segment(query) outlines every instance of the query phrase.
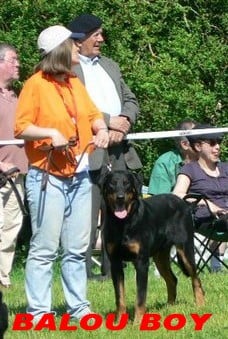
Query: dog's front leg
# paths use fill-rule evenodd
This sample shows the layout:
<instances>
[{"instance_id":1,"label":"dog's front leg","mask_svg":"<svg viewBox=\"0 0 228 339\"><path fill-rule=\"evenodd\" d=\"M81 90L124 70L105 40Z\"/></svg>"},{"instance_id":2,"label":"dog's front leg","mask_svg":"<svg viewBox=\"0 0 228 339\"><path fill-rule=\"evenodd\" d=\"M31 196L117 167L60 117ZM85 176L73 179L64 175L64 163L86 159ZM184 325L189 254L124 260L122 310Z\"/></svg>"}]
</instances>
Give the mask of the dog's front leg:
<instances>
[{"instance_id":1,"label":"dog's front leg","mask_svg":"<svg viewBox=\"0 0 228 339\"><path fill-rule=\"evenodd\" d=\"M139 260L134 263L134 264L136 271L136 283L137 293L135 305L134 325L141 323L142 318L146 310L146 299L147 293L148 277L149 261L144 262L144 261Z\"/></svg>"},{"instance_id":2,"label":"dog's front leg","mask_svg":"<svg viewBox=\"0 0 228 339\"><path fill-rule=\"evenodd\" d=\"M170 258L170 250L168 247L166 250L156 253L153 257L154 261L159 272L165 281L167 289L168 298L167 302L169 303L167 304L174 304L176 299L177 291L177 279L173 272L172 273Z\"/></svg>"},{"instance_id":3,"label":"dog's front leg","mask_svg":"<svg viewBox=\"0 0 228 339\"><path fill-rule=\"evenodd\" d=\"M124 282L124 274L123 265L122 261L111 261L111 271L113 284L115 293L116 309L117 319L119 319L122 314L126 313L125 293Z\"/></svg>"}]
</instances>

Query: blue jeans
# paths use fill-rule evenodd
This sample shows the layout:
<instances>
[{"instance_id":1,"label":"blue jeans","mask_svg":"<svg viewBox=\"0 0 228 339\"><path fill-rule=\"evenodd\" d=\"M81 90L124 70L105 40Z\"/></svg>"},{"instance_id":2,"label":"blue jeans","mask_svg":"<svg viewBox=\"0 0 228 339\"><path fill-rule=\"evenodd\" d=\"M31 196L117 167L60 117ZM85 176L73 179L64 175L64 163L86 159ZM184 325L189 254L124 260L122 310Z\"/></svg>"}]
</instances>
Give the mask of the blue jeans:
<instances>
[{"instance_id":1,"label":"blue jeans","mask_svg":"<svg viewBox=\"0 0 228 339\"><path fill-rule=\"evenodd\" d=\"M86 298L86 287L87 283L85 259L86 251L89 243L91 227L91 183L87 172L83 172L78 174L72 178L62 178L49 175L47 185L45 190L41 192L42 171L35 168L30 168L26 180L26 192L31 216L32 234L26 266L25 286L28 303L27 312L34 315L34 319L38 319L45 313L51 313L51 289L53 274L53 264L58 255L58 251L60 244L62 248L61 273L61 279L67 306L67 312L74 318L81 318L84 314L88 313L90 304Z\"/></svg>"}]
</instances>

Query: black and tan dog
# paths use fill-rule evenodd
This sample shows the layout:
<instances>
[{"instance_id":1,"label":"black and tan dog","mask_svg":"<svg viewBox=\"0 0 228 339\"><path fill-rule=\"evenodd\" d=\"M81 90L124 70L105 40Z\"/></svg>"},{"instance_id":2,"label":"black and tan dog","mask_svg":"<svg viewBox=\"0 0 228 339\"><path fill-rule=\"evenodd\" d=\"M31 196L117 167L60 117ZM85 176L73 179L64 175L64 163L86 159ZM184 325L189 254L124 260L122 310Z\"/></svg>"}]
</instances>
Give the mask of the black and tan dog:
<instances>
[{"instance_id":1,"label":"black and tan dog","mask_svg":"<svg viewBox=\"0 0 228 339\"><path fill-rule=\"evenodd\" d=\"M2 339L4 338L4 334L8 327L8 310L7 306L3 301L3 296L1 290L0 293L0 339Z\"/></svg>"},{"instance_id":2,"label":"black and tan dog","mask_svg":"<svg viewBox=\"0 0 228 339\"><path fill-rule=\"evenodd\" d=\"M102 186L102 192L105 206L104 225L104 242L111 264L111 272L115 293L117 312L118 318L121 314L126 313L126 308L124 296L124 279L123 262L127 261L131 261L134 265L136 272L137 296L135 307L135 314L134 323L139 323L145 311L148 278L149 258L152 256L161 275L164 279L166 283L168 296L168 303L174 303L176 298L177 279L171 270L170 259L170 250L173 245L176 246L178 261L181 268L186 275L191 277L194 295L197 305L204 305L204 294L200 280L197 275L194 258L193 233L193 227L190 207L186 202L172 194L162 194L144 199L141 198L141 185L137 175L126 171L114 171L105 175Z\"/></svg>"}]
</instances>

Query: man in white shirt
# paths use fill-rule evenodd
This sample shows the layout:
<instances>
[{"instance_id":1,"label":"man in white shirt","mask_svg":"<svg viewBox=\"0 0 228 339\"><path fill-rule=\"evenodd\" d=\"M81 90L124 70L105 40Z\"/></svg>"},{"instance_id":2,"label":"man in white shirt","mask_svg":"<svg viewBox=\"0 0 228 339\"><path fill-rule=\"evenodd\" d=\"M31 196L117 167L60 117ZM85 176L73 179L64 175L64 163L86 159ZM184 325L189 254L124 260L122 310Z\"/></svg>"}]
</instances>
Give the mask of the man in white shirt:
<instances>
[{"instance_id":1,"label":"man in white shirt","mask_svg":"<svg viewBox=\"0 0 228 339\"><path fill-rule=\"evenodd\" d=\"M85 38L80 41L80 64L75 66L73 70L85 85L92 99L98 108L103 112L106 123L109 129L109 137L110 143L107 151L97 149L90 157L89 162L93 184L92 228L91 235L91 241L87 253L87 272L88 278L93 278L92 271L92 263L91 258L95 240L98 220L99 211L101 206L101 196L99 187L97 183L102 171L108 168L114 169L122 169L139 170L142 166L141 162L131 143L123 139L134 123L139 113L139 106L136 98L124 81L119 67L117 63L110 59L101 55L101 46L104 42L102 23L101 19L91 14L82 14L74 19L67 27L73 32L81 32L86 34ZM101 271L103 276L109 275L109 262L104 254Z\"/></svg>"}]
</instances>

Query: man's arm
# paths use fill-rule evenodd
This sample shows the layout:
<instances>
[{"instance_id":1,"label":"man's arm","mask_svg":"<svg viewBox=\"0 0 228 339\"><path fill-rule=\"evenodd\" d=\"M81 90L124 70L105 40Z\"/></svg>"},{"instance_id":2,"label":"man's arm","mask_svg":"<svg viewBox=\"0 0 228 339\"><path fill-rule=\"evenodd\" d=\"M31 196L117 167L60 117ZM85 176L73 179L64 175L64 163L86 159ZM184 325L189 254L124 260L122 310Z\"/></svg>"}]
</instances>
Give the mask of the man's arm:
<instances>
[{"instance_id":1,"label":"man's arm","mask_svg":"<svg viewBox=\"0 0 228 339\"><path fill-rule=\"evenodd\" d=\"M120 80L122 96L122 110L120 115L123 116L127 117L131 124L134 124L139 113L139 105L135 95L134 94L126 84L123 79L122 76L121 72L120 75Z\"/></svg>"}]
</instances>

